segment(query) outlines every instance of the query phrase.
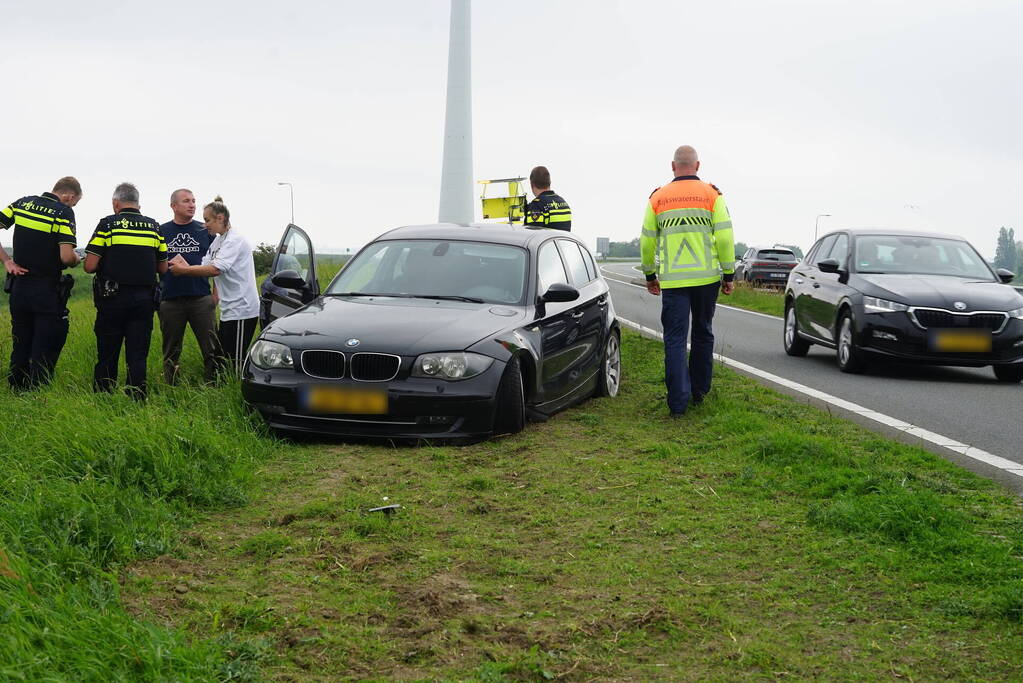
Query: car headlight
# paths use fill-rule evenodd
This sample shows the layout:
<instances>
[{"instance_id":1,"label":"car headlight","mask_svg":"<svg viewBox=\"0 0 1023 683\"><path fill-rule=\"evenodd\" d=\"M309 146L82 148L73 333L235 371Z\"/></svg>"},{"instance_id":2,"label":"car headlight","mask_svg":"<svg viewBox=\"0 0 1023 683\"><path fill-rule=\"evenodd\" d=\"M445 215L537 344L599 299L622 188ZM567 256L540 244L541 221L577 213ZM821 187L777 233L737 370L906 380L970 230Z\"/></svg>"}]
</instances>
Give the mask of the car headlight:
<instances>
[{"instance_id":1,"label":"car headlight","mask_svg":"<svg viewBox=\"0 0 1023 683\"><path fill-rule=\"evenodd\" d=\"M494 359L483 355L465 352L445 352L420 355L416 360L411 371L411 377L437 378L448 380L461 380L473 377L487 370L492 364Z\"/></svg>"},{"instance_id":2,"label":"car headlight","mask_svg":"<svg viewBox=\"0 0 1023 683\"><path fill-rule=\"evenodd\" d=\"M285 368L290 369L294 367L293 357L290 348L284 344L263 340L257 340L250 349L249 357L253 365L261 369Z\"/></svg>"},{"instance_id":3,"label":"car headlight","mask_svg":"<svg viewBox=\"0 0 1023 683\"><path fill-rule=\"evenodd\" d=\"M1008 315L1011 317L1023 320L1023 307L1016 309L1008 312Z\"/></svg>"},{"instance_id":4,"label":"car headlight","mask_svg":"<svg viewBox=\"0 0 1023 683\"><path fill-rule=\"evenodd\" d=\"M863 300L864 309L866 313L877 313L900 312L908 311L908 306L900 303L873 297L864 297Z\"/></svg>"}]
</instances>

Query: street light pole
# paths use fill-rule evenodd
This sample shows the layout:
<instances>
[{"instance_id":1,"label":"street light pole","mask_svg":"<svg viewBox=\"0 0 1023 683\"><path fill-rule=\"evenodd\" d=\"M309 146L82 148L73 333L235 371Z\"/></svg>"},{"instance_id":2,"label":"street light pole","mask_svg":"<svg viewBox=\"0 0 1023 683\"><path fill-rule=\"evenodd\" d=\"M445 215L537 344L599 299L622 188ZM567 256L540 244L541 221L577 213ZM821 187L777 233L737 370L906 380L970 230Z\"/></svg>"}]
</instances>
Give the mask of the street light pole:
<instances>
[{"instance_id":1,"label":"street light pole","mask_svg":"<svg viewBox=\"0 0 1023 683\"><path fill-rule=\"evenodd\" d=\"M818 238L818 234L819 220L822 217L830 217L830 214L820 214L816 216L815 225L815 230L814 241L816 242Z\"/></svg>"},{"instance_id":2,"label":"street light pole","mask_svg":"<svg viewBox=\"0 0 1023 683\"><path fill-rule=\"evenodd\" d=\"M278 182L277 185L280 186L288 186L289 190L290 197L291 211L291 224L294 225L294 198L293 187L292 183L288 182Z\"/></svg>"}]
</instances>

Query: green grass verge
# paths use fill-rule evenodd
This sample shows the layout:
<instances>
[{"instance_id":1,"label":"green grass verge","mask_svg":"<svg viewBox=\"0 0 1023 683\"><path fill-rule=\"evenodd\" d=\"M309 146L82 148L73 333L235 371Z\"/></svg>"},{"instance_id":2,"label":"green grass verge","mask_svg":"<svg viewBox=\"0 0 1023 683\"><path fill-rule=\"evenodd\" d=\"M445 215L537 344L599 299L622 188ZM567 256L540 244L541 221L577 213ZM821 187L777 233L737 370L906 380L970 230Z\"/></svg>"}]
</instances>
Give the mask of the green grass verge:
<instances>
[{"instance_id":1,"label":"green grass verge","mask_svg":"<svg viewBox=\"0 0 1023 683\"><path fill-rule=\"evenodd\" d=\"M187 680L393 678L459 679L800 677L1009 679L1023 677L1023 508L997 487L922 451L885 440L716 367L716 392L682 422L664 419L660 345L627 333L624 340L626 380L620 398L590 402L517 435L466 448L301 444L274 441L241 409L237 386L201 388L199 357L192 342L185 345L185 386L170 389L158 381L159 333L149 360L153 397L142 407L119 395L96 397L87 390L95 349L91 302L80 290L72 305L72 335L51 388L17 397L0 387L0 589L0 680ZM385 499L405 506L392 519L364 512ZM0 356L10 354L9 320L0 314Z\"/></svg>"},{"instance_id":2,"label":"green grass verge","mask_svg":"<svg viewBox=\"0 0 1023 683\"><path fill-rule=\"evenodd\" d=\"M782 289L770 288L755 288L746 282L736 282L733 294L729 296L721 295L718 299L720 303L780 317L784 316L784 295Z\"/></svg>"},{"instance_id":3,"label":"green grass verge","mask_svg":"<svg viewBox=\"0 0 1023 683\"><path fill-rule=\"evenodd\" d=\"M200 638L264 639L266 675L282 680L361 679L499 680L588 679L730 679L760 677L1011 679L1023 676L1023 508L1000 488L918 449L894 443L718 368L713 396L682 421L665 419L660 344L625 334L626 383L620 398L590 402L517 435L466 448L307 444L282 453L259 469L255 504L210 516L172 556L133 565L122 576L131 613L190 631ZM366 510L387 502L404 505L391 519Z\"/></svg>"}]
</instances>

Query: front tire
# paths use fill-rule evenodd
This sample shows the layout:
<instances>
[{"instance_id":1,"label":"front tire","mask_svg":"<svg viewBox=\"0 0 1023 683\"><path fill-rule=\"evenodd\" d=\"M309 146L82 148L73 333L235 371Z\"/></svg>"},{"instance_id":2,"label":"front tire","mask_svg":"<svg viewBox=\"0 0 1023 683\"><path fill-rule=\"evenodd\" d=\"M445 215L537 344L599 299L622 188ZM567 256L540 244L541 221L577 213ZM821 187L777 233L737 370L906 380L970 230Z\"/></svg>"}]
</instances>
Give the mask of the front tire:
<instances>
[{"instance_id":1,"label":"front tire","mask_svg":"<svg viewBox=\"0 0 1023 683\"><path fill-rule=\"evenodd\" d=\"M621 375L620 337L617 330L611 330L608 336L603 355L595 395L599 397L615 397L620 389Z\"/></svg>"},{"instance_id":2,"label":"front tire","mask_svg":"<svg viewBox=\"0 0 1023 683\"><path fill-rule=\"evenodd\" d=\"M848 373L857 374L864 371L866 364L862 352L856 344L852 317L850 312L845 311L840 318L838 326L839 332L837 350L837 360L840 371Z\"/></svg>"},{"instance_id":3,"label":"front tire","mask_svg":"<svg viewBox=\"0 0 1023 683\"><path fill-rule=\"evenodd\" d=\"M783 344L785 352L790 356L801 357L807 355L811 344L799 335L794 302L790 302L786 309L783 334Z\"/></svg>"},{"instance_id":4,"label":"front tire","mask_svg":"<svg viewBox=\"0 0 1023 683\"><path fill-rule=\"evenodd\" d=\"M513 434L522 431L526 422L524 388L519 358L515 356L508 363L503 374L497 390L494 423L494 434Z\"/></svg>"},{"instance_id":5,"label":"front tire","mask_svg":"<svg viewBox=\"0 0 1023 683\"><path fill-rule=\"evenodd\" d=\"M1023 367L1017 366L992 366L995 376L998 381L1008 383L1018 383L1023 381Z\"/></svg>"}]
</instances>

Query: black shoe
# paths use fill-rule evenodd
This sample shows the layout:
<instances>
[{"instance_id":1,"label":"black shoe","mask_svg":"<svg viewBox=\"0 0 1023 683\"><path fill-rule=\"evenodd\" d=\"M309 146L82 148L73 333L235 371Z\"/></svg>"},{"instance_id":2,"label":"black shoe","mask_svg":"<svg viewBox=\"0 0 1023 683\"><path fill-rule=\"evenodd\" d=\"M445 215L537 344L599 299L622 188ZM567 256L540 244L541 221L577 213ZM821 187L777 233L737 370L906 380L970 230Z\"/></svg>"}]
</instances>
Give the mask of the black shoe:
<instances>
[{"instance_id":1,"label":"black shoe","mask_svg":"<svg viewBox=\"0 0 1023 683\"><path fill-rule=\"evenodd\" d=\"M693 405L697 405L701 404L704 400L707 394L694 394L691 398L691 402Z\"/></svg>"},{"instance_id":2,"label":"black shoe","mask_svg":"<svg viewBox=\"0 0 1023 683\"><path fill-rule=\"evenodd\" d=\"M671 412L670 415L670 419L680 419L684 417L685 415L685 411L681 412Z\"/></svg>"}]
</instances>

